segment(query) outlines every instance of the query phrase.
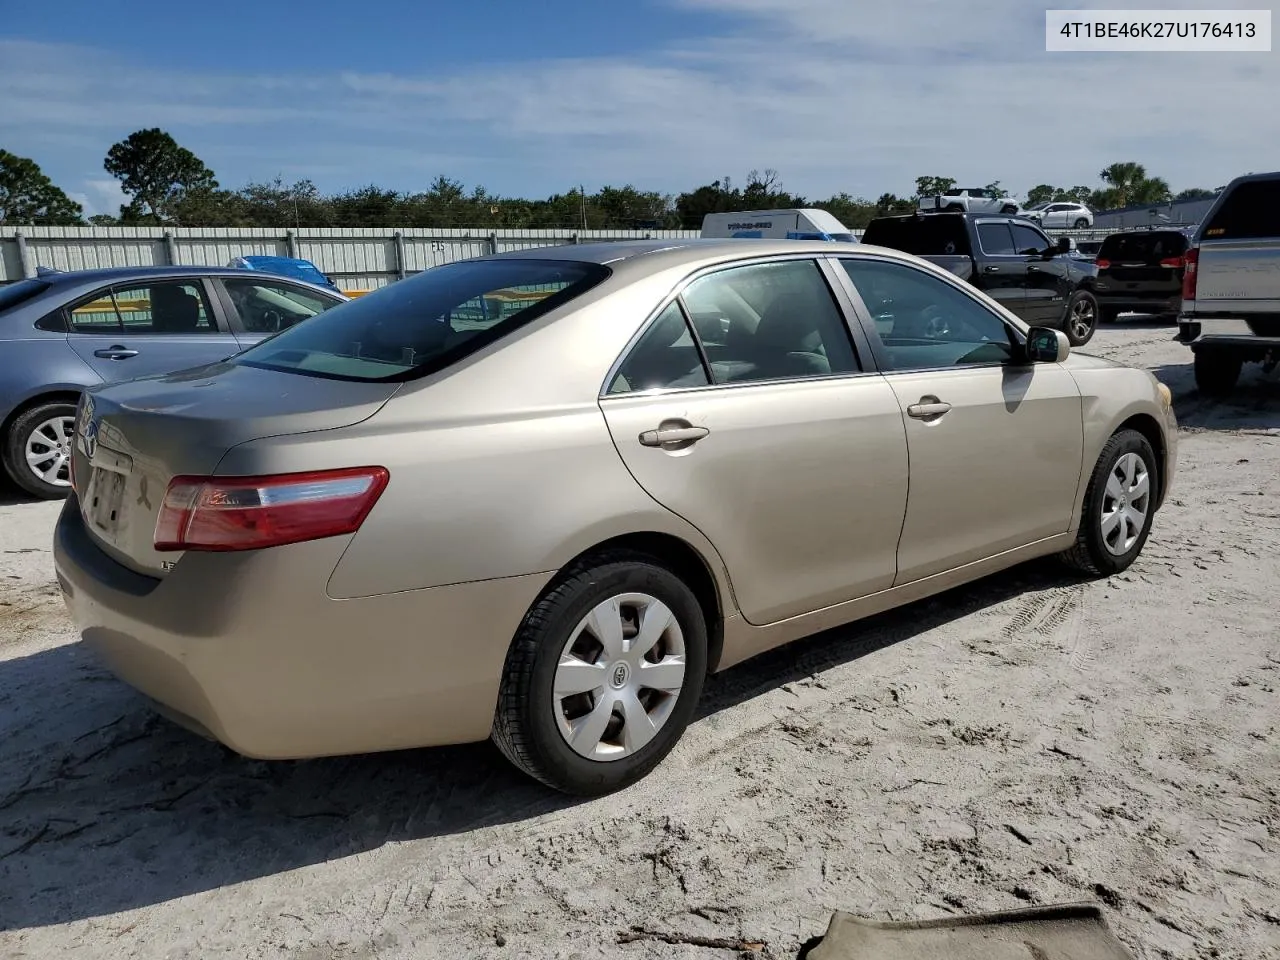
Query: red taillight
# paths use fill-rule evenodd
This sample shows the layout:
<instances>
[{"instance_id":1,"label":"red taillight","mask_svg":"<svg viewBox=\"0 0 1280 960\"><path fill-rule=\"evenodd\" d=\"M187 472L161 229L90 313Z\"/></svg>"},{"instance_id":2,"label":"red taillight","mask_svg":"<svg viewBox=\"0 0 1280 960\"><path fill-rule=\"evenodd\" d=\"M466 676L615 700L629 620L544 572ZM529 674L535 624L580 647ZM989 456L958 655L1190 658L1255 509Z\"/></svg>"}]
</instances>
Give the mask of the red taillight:
<instances>
[{"instance_id":1,"label":"red taillight","mask_svg":"<svg viewBox=\"0 0 1280 960\"><path fill-rule=\"evenodd\" d=\"M1160 260L1159 262L1161 267L1179 268L1183 268L1185 264L1185 258L1180 256L1176 257L1167 257Z\"/></svg>"},{"instance_id":2,"label":"red taillight","mask_svg":"<svg viewBox=\"0 0 1280 960\"><path fill-rule=\"evenodd\" d=\"M1187 251L1183 259L1184 263L1184 274L1182 288L1182 300L1187 301L1194 301L1196 296L1196 289L1198 258L1198 248L1193 247Z\"/></svg>"},{"instance_id":3,"label":"red taillight","mask_svg":"<svg viewBox=\"0 0 1280 960\"><path fill-rule=\"evenodd\" d=\"M232 551L258 549L352 533L358 529L388 484L389 474L383 466L254 477L175 477L169 484L155 525L154 546L157 551Z\"/></svg>"},{"instance_id":4,"label":"red taillight","mask_svg":"<svg viewBox=\"0 0 1280 960\"><path fill-rule=\"evenodd\" d=\"M1095 260L1095 263L1098 269L1105 269L1111 267L1111 263L1109 260L1100 258Z\"/></svg>"}]
</instances>

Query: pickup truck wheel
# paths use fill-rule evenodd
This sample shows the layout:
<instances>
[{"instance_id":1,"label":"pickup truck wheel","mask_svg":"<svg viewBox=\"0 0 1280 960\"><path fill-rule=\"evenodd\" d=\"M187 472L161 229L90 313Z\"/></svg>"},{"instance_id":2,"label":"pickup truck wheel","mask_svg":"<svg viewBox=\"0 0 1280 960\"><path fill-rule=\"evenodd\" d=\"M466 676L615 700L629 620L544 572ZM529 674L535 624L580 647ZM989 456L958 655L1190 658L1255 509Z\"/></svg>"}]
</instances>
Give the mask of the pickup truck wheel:
<instances>
[{"instance_id":1,"label":"pickup truck wheel","mask_svg":"<svg viewBox=\"0 0 1280 960\"><path fill-rule=\"evenodd\" d=\"M1066 317L1066 333L1071 346L1077 347L1088 343L1096 330L1099 317L1099 305L1093 294L1080 289L1072 297L1068 305Z\"/></svg>"},{"instance_id":2,"label":"pickup truck wheel","mask_svg":"<svg viewBox=\"0 0 1280 960\"><path fill-rule=\"evenodd\" d=\"M965 212L965 207L961 204L951 204L943 209L947 212Z\"/></svg>"},{"instance_id":3,"label":"pickup truck wheel","mask_svg":"<svg viewBox=\"0 0 1280 960\"><path fill-rule=\"evenodd\" d=\"M1088 220L1082 218L1076 220L1074 224L1074 229L1080 230L1088 228L1089 224Z\"/></svg>"},{"instance_id":4,"label":"pickup truck wheel","mask_svg":"<svg viewBox=\"0 0 1280 960\"><path fill-rule=\"evenodd\" d=\"M1017 214L1018 208L1016 205L1008 204L1002 207L1001 213L1007 215Z\"/></svg>"},{"instance_id":5,"label":"pickup truck wheel","mask_svg":"<svg viewBox=\"0 0 1280 960\"><path fill-rule=\"evenodd\" d=\"M1159 482L1159 468L1153 448L1143 435L1131 429L1123 429L1113 435L1104 446L1092 472L1084 500L1076 544L1060 555L1060 559L1074 569L1091 576L1109 576L1123 571L1137 558L1147 540L1154 516Z\"/></svg>"},{"instance_id":6,"label":"pickup truck wheel","mask_svg":"<svg viewBox=\"0 0 1280 960\"><path fill-rule=\"evenodd\" d=\"M1243 364L1240 355L1227 351L1202 349L1196 351L1194 355L1194 375L1199 392L1206 397L1223 397L1231 393L1239 379Z\"/></svg>"}]
</instances>

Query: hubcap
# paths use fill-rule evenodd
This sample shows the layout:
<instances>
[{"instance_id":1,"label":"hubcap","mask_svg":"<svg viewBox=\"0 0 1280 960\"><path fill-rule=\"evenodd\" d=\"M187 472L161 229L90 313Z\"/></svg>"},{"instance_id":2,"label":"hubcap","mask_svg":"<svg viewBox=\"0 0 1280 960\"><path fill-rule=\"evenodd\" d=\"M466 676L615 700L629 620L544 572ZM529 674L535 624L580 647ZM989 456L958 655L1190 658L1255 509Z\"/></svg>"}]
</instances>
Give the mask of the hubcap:
<instances>
[{"instance_id":1,"label":"hubcap","mask_svg":"<svg viewBox=\"0 0 1280 960\"><path fill-rule=\"evenodd\" d=\"M648 594L634 593L612 597L598 604L573 630L561 653L554 680L553 703L556 723L564 739L575 752L588 759L610 761L629 756L649 743L670 717L683 689L686 669L684 637L674 614L663 602Z\"/></svg>"},{"instance_id":2,"label":"hubcap","mask_svg":"<svg viewBox=\"0 0 1280 960\"><path fill-rule=\"evenodd\" d=\"M1095 313L1092 301L1086 298L1082 298L1075 303L1072 308L1072 331L1077 339L1082 339L1089 334L1094 324L1095 318Z\"/></svg>"},{"instance_id":3,"label":"hubcap","mask_svg":"<svg viewBox=\"0 0 1280 960\"><path fill-rule=\"evenodd\" d=\"M1100 519L1102 538L1107 550L1114 555L1123 555L1133 548L1145 527L1150 505L1150 479L1146 464L1138 454L1126 453L1117 460L1110 473L1105 487Z\"/></svg>"},{"instance_id":4,"label":"hubcap","mask_svg":"<svg viewBox=\"0 0 1280 960\"><path fill-rule=\"evenodd\" d=\"M55 486L66 487L70 485L70 463L74 430L74 416L53 417L41 423L29 434L25 447L26 462L33 474L42 481Z\"/></svg>"}]
</instances>

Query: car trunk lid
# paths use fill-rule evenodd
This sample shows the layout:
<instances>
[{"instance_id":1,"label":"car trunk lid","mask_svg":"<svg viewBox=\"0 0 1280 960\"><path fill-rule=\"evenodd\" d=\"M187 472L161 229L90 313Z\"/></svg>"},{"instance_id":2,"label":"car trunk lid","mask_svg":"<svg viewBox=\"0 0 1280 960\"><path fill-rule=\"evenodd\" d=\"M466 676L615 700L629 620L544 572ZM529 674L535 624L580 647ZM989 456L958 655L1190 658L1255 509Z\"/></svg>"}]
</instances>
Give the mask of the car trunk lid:
<instances>
[{"instance_id":1,"label":"car trunk lid","mask_svg":"<svg viewBox=\"0 0 1280 960\"><path fill-rule=\"evenodd\" d=\"M169 482L177 475L212 475L228 450L240 444L265 437L341 428L369 418L394 394L399 384L331 380L222 362L184 372L108 385L87 392L77 417L72 473L85 525L94 541L115 560L137 572L162 578L181 554L155 552L153 544L156 520Z\"/></svg>"}]
</instances>

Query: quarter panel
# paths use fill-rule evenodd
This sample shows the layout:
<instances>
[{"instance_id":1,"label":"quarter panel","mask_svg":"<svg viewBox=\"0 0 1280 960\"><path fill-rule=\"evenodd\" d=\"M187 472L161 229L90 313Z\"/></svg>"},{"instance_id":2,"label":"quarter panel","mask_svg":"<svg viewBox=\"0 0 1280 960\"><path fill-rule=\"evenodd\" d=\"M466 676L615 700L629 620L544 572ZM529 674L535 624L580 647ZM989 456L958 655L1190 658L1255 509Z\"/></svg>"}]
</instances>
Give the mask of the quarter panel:
<instances>
[{"instance_id":1,"label":"quarter panel","mask_svg":"<svg viewBox=\"0 0 1280 960\"><path fill-rule=\"evenodd\" d=\"M19 407L38 396L60 392L76 392L99 383L101 379L68 347L65 334L39 338L0 341L0 349L3 353L3 362L0 366L0 422L4 421Z\"/></svg>"}]
</instances>

